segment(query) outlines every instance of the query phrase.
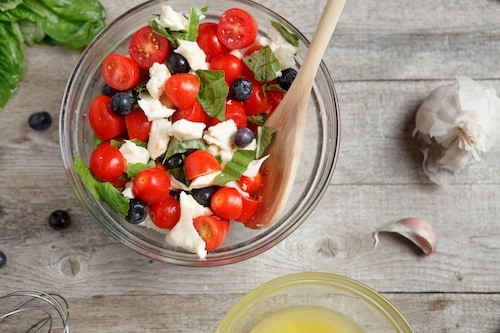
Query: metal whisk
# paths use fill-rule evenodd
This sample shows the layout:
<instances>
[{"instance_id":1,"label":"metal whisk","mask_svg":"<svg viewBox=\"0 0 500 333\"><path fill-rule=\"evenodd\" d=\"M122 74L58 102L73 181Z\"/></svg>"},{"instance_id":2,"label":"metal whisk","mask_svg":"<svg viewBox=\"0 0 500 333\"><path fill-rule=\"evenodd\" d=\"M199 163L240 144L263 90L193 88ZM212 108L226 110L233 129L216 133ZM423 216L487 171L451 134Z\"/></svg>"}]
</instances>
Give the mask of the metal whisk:
<instances>
[{"instance_id":1,"label":"metal whisk","mask_svg":"<svg viewBox=\"0 0 500 333\"><path fill-rule=\"evenodd\" d=\"M68 323L69 317L69 308L68 303L65 298L58 294L48 293L36 290L16 290L0 295L0 332L19 333L23 332L28 333L55 332L68 333L69 331Z\"/></svg>"}]
</instances>

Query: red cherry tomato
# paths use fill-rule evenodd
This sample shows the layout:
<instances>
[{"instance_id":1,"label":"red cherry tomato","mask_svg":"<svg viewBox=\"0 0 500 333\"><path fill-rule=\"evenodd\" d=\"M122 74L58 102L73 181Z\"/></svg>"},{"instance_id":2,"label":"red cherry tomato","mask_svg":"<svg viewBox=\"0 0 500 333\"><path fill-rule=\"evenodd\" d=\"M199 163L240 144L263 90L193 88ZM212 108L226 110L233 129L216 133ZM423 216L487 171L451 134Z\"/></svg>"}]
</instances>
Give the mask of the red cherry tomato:
<instances>
[{"instance_id":1,"label":"red cherry tomato","mask_svg":"<svg viewBox=\"0 0 500 333\"><path fill-rule=\"evenodd\" d=\"M243 211L243 200L241 195L235 188L227 187L222 187L213 194L211 200L210 207L214 213L218 216L229 220L239 218Z\"/></svg>"},{"instance_id":2,"label":"red cherry tomato","mask_svg":"<svg viewBox=\"0 0 500 333\"><path fill-rule=\"evenodd\" d=\"M168 173L164 169L153 167L151 168L145 169L139 172L133 182L132 190L134 195L146 204L151 205L166 199L169 194L170 188L170 179Z\"/></svg>"},{"instance_id":3,"label":"red cherry tomato","mask_svg":"<svg viewBox=\"0 0 500 333\"><path fill-rule=\"evenodd\" d=\"M196 99L200 86L200 82L199 78L195 75L187 73L182 73L173 75L166 81L164 86L164 90L167 96L174 105L176 107L180 109L187 109L195 103Z\"/></svg>"},{"instance_id":4,"label":"red cherry tomato","mask_svg":"<svg viewBox=\"0 0 500 333\"><path fill-rule=\"evenodd\" d=\"M206 151L198 150L191 153L186 157L184 162L185 174L187 179L191 180L200 176L208 174L214 172L223 170L221 166L215 157Z\"/></svg>"},{"instance_id":5,"label":"red cherry tomato","mask_svg":"<svg viewBox=\"0 0 500 333\"><path fill-rule=\"evenodd\" d=\"M255 194L262 186L263 184L263 176L261 172L259 172L253 177L242 176L237 180L237 184L241 187L241 189L251 195Z\"/></svg>"},{"instance_id":6,"label":"red cherry tomato","mask_svg":"<svg viewBox=\"0 0 500 333\"><path fill-rule=\"evenodd\" d=\"M147 117L141 109L135 109L130 113L125 116L125 122L129 139L135 139L139 140L146 143L149 137L149 133L151 128L151 121L149 121Z\"/></svg>"},{"instance_id":7,"label":"red cherry tomato","mask_svg":"<svg viewBox=\"0 0 500 333\"><path fill-rule=\"evenodd\" d=\"M171 195L167 195L167 197L161 201L153 204L149 206L149 210L151 218L153 222L157 227L161 228L172 229L176 225L180 218L180 205L178 201L173 197Z\"/></svg>"},{"instance_id":8,"label":"red cherry tomato","mask_svg":"<svg viewBox=\"0 0 500 333\"><path fill-rule=\"evenodd\" d=\"M126 168L125 160L119 149L110 144L109 141L105 141L96 147L93 151L90 158L89 165L90 171L94 176L102 181L109 182L114 182L121 178Z\"/></svg>"},{"instance_id":9,"label":"red cherry tomato","mask_svg":"<svg viewBox=\"0 0 500 333\"><path fill-rule=\"evenodd\" d=\"M271 106L271 110L269 111L270 115L276 108L279 104L283 98L285 94L284 92L276 90L268 90L266 96L267 94L267 98Z\"/></svg>"},{"instance_id":10,"label":"red cherry tomato","mask_svg":"<svg viewBox=\"0 0 500 333\"><path fill-rule=\"evenodd\" d=\"M242 128L247 127L247 116L245 110L242 103L237 101L231 100L226 100L225 120L233 119L236 124L237 128Z\"/></svg>"},{"instance_id":11,"label":"red cherry tomato","mask_svg":"<svg viewBox=\"0 0 500 333\"><path fill-rule=\"evenodd\" d=\"M193 219L193 224L195 228L198 232L201 237L206 243L205 249L208 251L214 250L220 246L223 242L225 238L229 231L229 221L224 219L220 219L214 216L200 216Z\"/></svg>"},{"instance_id":12,"label":"red cherry tomato","mask_svg":"<svg viewBox=\"0 0 500 333\"><path fill-rule=\"evenodd\" d=\"M220 55L213 60L209 65L209 70L223 70L225 75L225 81L230 85L234 80L242 75L243 67L245 66L241 59L229 53L224 54Z\"/></svg>"},{"instance_id":13,"label":"red cherry tomato","mask_svg":"<svg viewBox=\"0 0 500 333\"><path fill-rule=\"evenodd\" d=\"M111 98L109 96L101 95L95 98L90 104L88 116L90 125L96 137L102 140L108 140L114 138L126 130L124 117L111 112L110 103Z\"/></svg>"},{"instance_id":14,"label":"red cherry tomato","mask_svg":"<svg viewBox=\"0 0 500 333\"><path fill-rule=\"evenodd\" d=\"M149 69L155 62L164 63L166 60L170 51L169 41L164 37L156 34L150 26L145 26L134 33L129 44L129 53L131 57L138 65L140 67L144 69Z\"/></svg>"},{"instance_id":15,"label":"red cherry tomato","mask_svg":"<svg viewBox=\"0 0 500 333\"><path fill-rule=\"evenodd\" d=\"M269 112L271 110L272 106L269 101L264 94L262 89L262 85L256 81L252 81L252 92L249 98L243 102L247 115L257 115Z\"/></svg>"},{"instance_id":16,"label":"red cherry tomato","mask_svg":"<svg viewBox=\"0 0 500 333\"><path fill-rule=\"evenodd\" d=\"M220 41L229 49L239 49L247 47L254 43L256 39L258 31L258 25L254 17L246 11L239 8L230 8L224 12L220 17L217 28L217 34Z\"/></svg>"},{"instance_id":17,"label":"red cherry tomato","mask_svg":"<svg viewBox=\"0 0 500 333\"><path fill-rule=\"evenodd\" d=\"M245 225L251 221L253 221L252 220L256 214L260 206L260 202L258 199L251 197L246 197L242 196L243 204L243 210L241 215L237 218L235 220L239 222L245 223Z\"/></svg>"},{"instance_id":18,"label":"red cherry tomato","mask_svg":"<svg viewBox=\"0 0 500 333\"><path fill-rule=\"evenodd\" d=\"M180 109L176 110L172 116L172 123L180 119L185 119L194 122L199 122L204 123L208 125L210 122L210 116L207 114L197 99L192 106L185 109Z\"/></svg>"},{"instance_id":19,"label":"red cherry tomato","mask_svg":"<svg viewBox=\"0 0 500 333\"><path fill-rule=\"evenodd\" d=\"M224 53L228 53L229 49L221 43L217 36L217 23L211 22L206 22L200 24L198 28L197 42L201 49L205 52L207 61L210 62L216 57Z\"/></svg>"},{"instance_id":20,"label":"red cherry tomato","mask_svg":"<svg viewBox=\"0 0 500 333\"><path fill-rule=\"evenodd\" d=\"M101 74L105 83L116 90L123 91L135 87L139 83L140 77L140 69L137 63L129 57L116 53L111 53L104 60L101 69Z\"/></svg>"}]
</instances>

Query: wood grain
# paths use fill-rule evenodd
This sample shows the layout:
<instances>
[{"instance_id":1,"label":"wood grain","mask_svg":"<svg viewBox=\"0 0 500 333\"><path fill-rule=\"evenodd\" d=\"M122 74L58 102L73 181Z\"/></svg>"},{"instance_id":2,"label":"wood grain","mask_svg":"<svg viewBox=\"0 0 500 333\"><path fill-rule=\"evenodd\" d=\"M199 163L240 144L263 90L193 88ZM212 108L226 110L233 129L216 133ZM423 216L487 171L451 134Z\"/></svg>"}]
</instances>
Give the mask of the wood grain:
<instances>
[{"instance_id":1,"label":"wood grain","mask_svg":"<svg viewBox=\"0 0 500 333\"><path fill-rule=\"evenodd\" d=\"M416 109L434 88L452 82L457 74L467 75L500 91L500 2L487 0L469 1L440 0L423 2L407 0L366 1L349 0L324 59L335 82L341 111L341 144L340 155L330 186L317 208L298 230L285 240L265 253L243 262L227 266L207 268L180 267L154 261L128 250L100 229L77 200L67 180L59 152L57 122L61 100L66 81L79 57L79 52L53 47L26 47L27 70L19 89L0 113L0 248L8 257L7 265L0 270L0 292L28 287L62 293L71 304L70 328L72 332L212 332L225 313L244 294L272 278L299 271L323 271L345 275L358 280L383 293L401 312L417 332L500 332L500 142L480 161L459 172L448 187L440 187L431 183L423 172L419 145L412 137ZM380 225L410 216L422 217L433 225L439 237L438 252L427 258L405 239L389 234L382 234L378 247L374 248L372 234ZM311 38L324 0L283 1L260 0L261 4L279 12ZM27 119L32 112L48 110L54 118L54 124L44 133L29 130ZM72 215L72 225L64 231L53 231L46 221L54 209L67 209ZM141 1L103 0L110 20ZM3 328L0 323L0 331L15 332L13 327Z\"/></svg>"}]
</instances>

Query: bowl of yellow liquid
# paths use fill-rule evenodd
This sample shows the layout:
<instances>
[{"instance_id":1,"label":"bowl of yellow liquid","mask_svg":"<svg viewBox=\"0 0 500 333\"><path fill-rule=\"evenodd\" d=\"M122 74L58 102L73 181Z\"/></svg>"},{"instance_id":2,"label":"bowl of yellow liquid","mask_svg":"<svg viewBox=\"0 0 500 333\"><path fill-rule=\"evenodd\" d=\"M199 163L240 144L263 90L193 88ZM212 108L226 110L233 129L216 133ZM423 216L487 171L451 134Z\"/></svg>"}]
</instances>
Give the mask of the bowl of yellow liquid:
<instances>
[{"instance_id":1,"label":"bowl of yellow liquid","mask_svg":"<svg viewBox=\"0 0 500 333\"><path fill-rule=\"evenodd\" d=\"M252 291L239 300L229 311L216 329L216 333L375 333L379 332L390 333L413 333L412 328L397 309L381 295L366 285L346 277L328 273L307 272L292 274L277 278L266 283Z\"/></svg>"}]
</instances>

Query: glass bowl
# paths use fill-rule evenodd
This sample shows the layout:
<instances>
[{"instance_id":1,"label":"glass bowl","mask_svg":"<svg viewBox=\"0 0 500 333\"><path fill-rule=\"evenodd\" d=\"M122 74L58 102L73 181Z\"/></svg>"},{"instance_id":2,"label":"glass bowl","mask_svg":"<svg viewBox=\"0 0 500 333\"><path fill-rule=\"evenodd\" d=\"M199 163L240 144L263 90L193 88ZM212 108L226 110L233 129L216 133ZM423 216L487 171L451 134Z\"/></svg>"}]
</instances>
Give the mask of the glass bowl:
<instances>
[{"instance_id":1,"label":"glass bowl","mask_svg":"<svg viewBox=\"0 0 500 333\"><path fill-rule=\"evenodd\" d=\"M191 7L208 7L205 20L217 22L218 18L223 11L232 7L239 7L251 13L256 19L259 25L259 34L264 35L271 26L271 21L278 21L299 37L299 51L297 55L297 68L299 67L309 44L308 40L286 20L276 13L252 1L240 0L220 0L216 1L200 0L172 0L167 2L155 1L147 1L130 10L118 18L103 30L89 45L83 52L72 73L67 84L62 103L60 118L60 143L64 165L71 185L80 201L100 226L106 230L113 238L130 248L150 258L175 264L191 266L210 266L227 264L237 262L259 254L277 244L299 227L317 205L329 184L338 157L340 132L339 111L335 87L326 67L323 62L316 76L308 108L307 122L301 160L291 196L284 211L276 222L265 228L254 230L245 227L240 223L232 223L231 231L221 246L201 260L197 255L169 245L164 241L164 235L153 230L128 223L121 217L95 198L86 188L72 168L75 157L79 156L87 163L94 147L94 136L87 117L87 112L91 100L99 94L104 83L100 75L100 66L105 57L112 52L127 54L127 47L132 34L160 13L160 4L168 4L177 12L187 13Z\"/></svg>"},{"instance_id":2,"label":"glass bowl","mask_svg":"<svg viewBox=\"0 0 500 333\"><path fill-rule=\"evenodd\" d=\"M220 333L228 333L295 332L313 332L317 333L330 332L352 332L389 333L393 332L404 333L413 333L412 329L397 309L382 296L364 284L343 276L327 273L306 272L287 275L270 281L258 287L240 299L229 311L220 323L215 332ZM280 330L272 330L270 325L279 325ZM294 329L286 330L288 324Z\"/></svg>"}]
</instances>

